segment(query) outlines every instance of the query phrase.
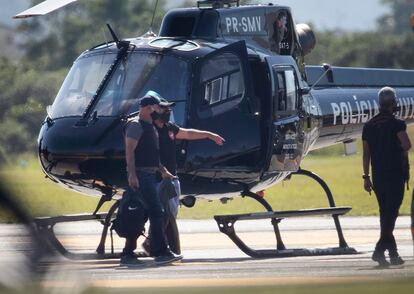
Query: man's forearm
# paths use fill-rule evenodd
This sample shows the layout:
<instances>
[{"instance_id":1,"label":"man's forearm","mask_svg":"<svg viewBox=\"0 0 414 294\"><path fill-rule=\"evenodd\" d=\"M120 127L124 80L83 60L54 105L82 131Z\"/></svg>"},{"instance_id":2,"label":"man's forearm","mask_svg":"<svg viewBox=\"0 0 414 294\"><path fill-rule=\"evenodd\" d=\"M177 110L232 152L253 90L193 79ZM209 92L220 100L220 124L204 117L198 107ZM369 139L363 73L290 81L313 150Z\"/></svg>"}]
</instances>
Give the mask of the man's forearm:
<instances>
[{"instance_id":1,"label":"man's forearm","mask_svg":"<svg viewBox=\"0 0 414 294\"><path fill-rule=\"evenodd\" d=\"M132 153L127 152L126 157L127 166L127 170L128 174L135 174L135 155L132 151Z\"/></svg>"},{"instance_id":2,"label":"man's forearm","mask_svg":"<svg viewBox=\"0 0 414 294\"><path fill-rule=\"evenodd\" d=\"M159 167L159 172L162 174L164 174L168 172L168 171L165 167L164 165L160 164Z\"/></svg>"},{"instance_id":3,"label":"man's forearm","mask_svg":"<svg viewBox=\"0 0 414 294\"><path fill-rule=\"evenodd\" d=\"M364 155L363 158L363 169L364 175L369 175L369 170L370 156L368 155Z\"/></svg>"},{"instance_id":4,"label":"man's forearm","mask_svg":"<svg viewBox=\"0 0 414 294\"><path fill-rule=\"evenodd\" d=\"M212 133L208 131L205 131L190 129L187 130L188 138L190 140L194 140L207 139L211 137L212 135Z\"/></svg>"}]
</instances>

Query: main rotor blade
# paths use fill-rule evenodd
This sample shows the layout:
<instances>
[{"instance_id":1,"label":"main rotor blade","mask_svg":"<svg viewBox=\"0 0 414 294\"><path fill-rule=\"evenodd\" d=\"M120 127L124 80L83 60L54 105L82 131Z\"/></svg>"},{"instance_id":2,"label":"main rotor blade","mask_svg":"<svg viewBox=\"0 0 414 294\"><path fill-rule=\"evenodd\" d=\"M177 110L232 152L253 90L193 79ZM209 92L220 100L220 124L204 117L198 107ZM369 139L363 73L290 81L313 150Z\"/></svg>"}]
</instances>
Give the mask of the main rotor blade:
<instances>
[{"instance_id":1,"label":"main rotor blade","mask_svg":"<svg viewBox=\"0 0 414 294\"><path fill-rule=\"evenodd\" d=\"M18 14L13 17L14 18L18 19L44 15L67 5L73 2L78 1L76 0L47 0L43 2Z\"/></svg>"}]
</instances>

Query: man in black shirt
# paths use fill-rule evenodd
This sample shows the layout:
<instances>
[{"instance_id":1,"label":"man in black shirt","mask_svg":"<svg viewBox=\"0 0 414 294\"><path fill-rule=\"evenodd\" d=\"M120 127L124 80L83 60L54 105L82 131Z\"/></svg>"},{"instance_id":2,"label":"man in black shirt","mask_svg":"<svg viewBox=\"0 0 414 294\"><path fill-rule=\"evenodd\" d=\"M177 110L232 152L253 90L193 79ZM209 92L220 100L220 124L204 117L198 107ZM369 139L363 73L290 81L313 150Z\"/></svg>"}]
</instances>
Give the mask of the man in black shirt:
<instances>
[{"instance_id":1,"label":"man in black shirt","mask_svg":"<svg viewBox=\"0 0 414 294\"><path fill-rule=\"evenodd\" d=\"M405 122L394 117L393 113L397 106L395 90L389 87L385 87L379 91L379 98L380 112L364 125L362 136L363 144L363 151L364 189L370 193L374 189L379 206L381 229L381 234L372 257L373 260L384 266L389 264L385 257L384 250L388 250L391 264L396 265L404 263L403 259L398 255L397 247L393 233L400 206L402 202L404 193L404 184L408 177L408 155L407 151L412 147L406 131L406 126ZM372 183L369 174L369 165L370 161L372 169Z\"/></svg>"},{"instance_id":2,"label":"man in black shirt","mask_svg":"<svg viewBox=\"0 0 414 294\"><path fill-rule=\"evenodd\" d=\"M164 216L164 212L156 190L156 177L155 175L158 170L163 174L163 177L172 177L164 167L160 163L158 133L153 124L153 120L154 114L161 111L159 106L160 102L158 98L150 95L145 95L140 101L140 112L138 117L129 121L125 130L125 147L128 178L128 184L130 189L135 190L139 189L148 204L148 213L150 222L152 229L152 235L151 250L157 264L163 264L172 262L181 259L183 256L175 256L169 249L164 236L164 230L163 226ZM133 253L136 247L136 236L125 239L127 240L121 256L121 265L128 265L133 266L141 263L136 258Z\"/></svg>"},{"instance_id":3,"label":"man in black shirt","mask_svg":"<svg viewBox=\"0 0 414 294\"><path fill-rule=\"evenodd\" d=\"M172 230L177 230L175 220L178 212L179 198L181 190L179 180L177 176L176 147L176 139L181 140L192 140L209 139L221 146L225 141L222 137L217 134L211 132L194 129L188 129L182 128L170 121L171 107L175 106L174 102L169 102L159 96L161 102L160 106L161 110L159 118L154 121L154 123L159 135L160 156L161 164L175 177L171 178L168 174L163 175L163 181L171 181L175 188L175 193L164 203L167 216L166 227L166 233L167 240L172 251L177 254L180 254L180 249L179 240L175 240L173 234L167 234ZM144 250L148 252L148 240L143 245Z\"/></svg>"}]
</instances>

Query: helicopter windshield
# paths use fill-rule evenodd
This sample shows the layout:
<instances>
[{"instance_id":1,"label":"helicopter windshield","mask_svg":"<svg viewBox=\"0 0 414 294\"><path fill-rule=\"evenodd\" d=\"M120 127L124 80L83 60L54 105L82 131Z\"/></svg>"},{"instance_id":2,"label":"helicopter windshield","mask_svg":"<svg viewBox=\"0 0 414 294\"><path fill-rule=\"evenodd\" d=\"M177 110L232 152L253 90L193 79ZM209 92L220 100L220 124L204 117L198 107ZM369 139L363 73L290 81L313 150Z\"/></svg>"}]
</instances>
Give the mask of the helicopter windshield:
<instances>
[{"instance_id":1,"label":"helicopter windshield","mask_svg":"<svg viewBox=\"0 0 414 294\"><path fill-rule=\"evenodd\" d=\"M104 52L99 54L89 54L78 59L74 64L64 82L54 102L50 113L49 114L52 119L71 116L81 116L86 109L91 100L112 63L113 63L116 57L115 53Z\"/></svg>"},{"instance_id":2,"label":"helicopter windshield","mask_svg":"<svg viewBox=\"0 0 414 294\"><path fill-rule=\"evenodd\" d=\"M186 100L187 92L188 70L188 66L187 62L175 56L136 51L128 55L128 59L119 65L106 88L100 98L95 108L98 116L115 116L127 114L134 112L138 110L138 101L147 91L152 90L158 92L161 96L170 101L181 101ZM184 116L185 103L177 103L173 110L174 117L178 123Z\"/></svg>"}]
</instances>

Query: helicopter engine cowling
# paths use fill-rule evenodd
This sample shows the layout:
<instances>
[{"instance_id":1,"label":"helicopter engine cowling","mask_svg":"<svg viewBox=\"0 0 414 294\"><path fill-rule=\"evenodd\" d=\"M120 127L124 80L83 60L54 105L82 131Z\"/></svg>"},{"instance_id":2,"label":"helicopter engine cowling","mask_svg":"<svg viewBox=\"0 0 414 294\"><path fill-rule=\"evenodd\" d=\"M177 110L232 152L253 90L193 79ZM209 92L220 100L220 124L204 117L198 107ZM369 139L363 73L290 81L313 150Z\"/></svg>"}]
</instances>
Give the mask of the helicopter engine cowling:
<instances>
[{"instance_id":1,"label":"helicopter engine cowling","mask_svg":"<svg viewBox=\"0 0 414 294\"><path fill-rule=\"evenodd\" d=\"M314 33L310 26L306 24L297 24L296 26L296 30L298 35L300 44L302 48L302 52L304 56L310 53L314 48L316 44L316 38Z\"/></svg>"}]
</instances>

